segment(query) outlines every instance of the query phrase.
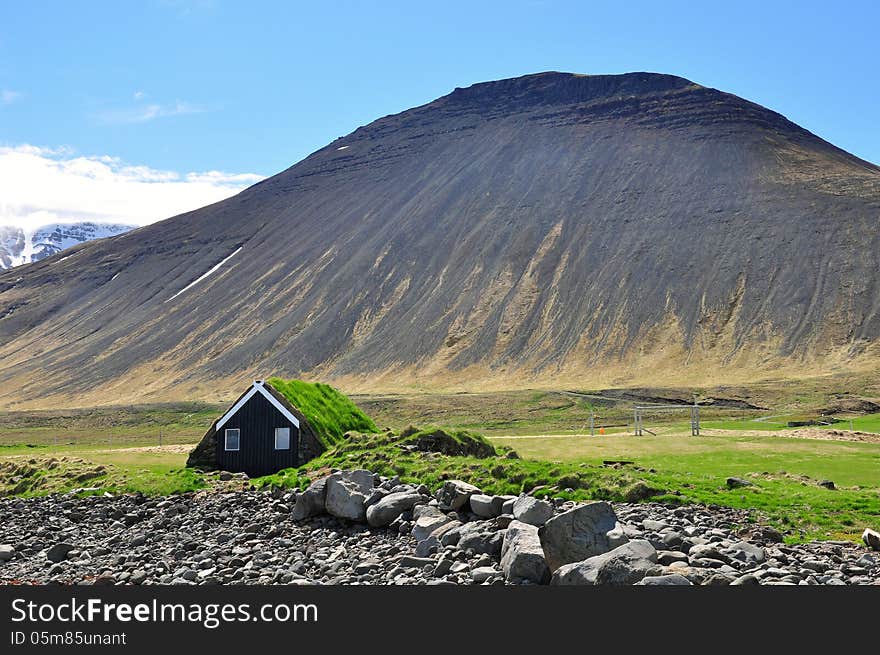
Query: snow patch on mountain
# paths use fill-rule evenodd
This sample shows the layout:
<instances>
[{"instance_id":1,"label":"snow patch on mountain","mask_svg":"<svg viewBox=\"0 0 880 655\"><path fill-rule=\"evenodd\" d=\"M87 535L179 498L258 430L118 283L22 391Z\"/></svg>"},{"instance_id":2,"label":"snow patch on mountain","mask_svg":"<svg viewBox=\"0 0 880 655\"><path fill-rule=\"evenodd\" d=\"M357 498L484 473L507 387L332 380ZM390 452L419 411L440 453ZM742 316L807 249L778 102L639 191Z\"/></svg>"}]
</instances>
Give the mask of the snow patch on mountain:
<instances>
[{"instance_id":1,"label":"snow patch on mountain","mask_svg":"<svg viewBox=\"0 0 880 655\"><path fill-rule=\"evenodd\" d=\"M183 293L208 277L218 270L228 261L242 250L242 247L238 247L234 252L222 260L205 273L195 280L187 285L165 301L166 303L174 299Z\"/></svg>"}]
</instances>

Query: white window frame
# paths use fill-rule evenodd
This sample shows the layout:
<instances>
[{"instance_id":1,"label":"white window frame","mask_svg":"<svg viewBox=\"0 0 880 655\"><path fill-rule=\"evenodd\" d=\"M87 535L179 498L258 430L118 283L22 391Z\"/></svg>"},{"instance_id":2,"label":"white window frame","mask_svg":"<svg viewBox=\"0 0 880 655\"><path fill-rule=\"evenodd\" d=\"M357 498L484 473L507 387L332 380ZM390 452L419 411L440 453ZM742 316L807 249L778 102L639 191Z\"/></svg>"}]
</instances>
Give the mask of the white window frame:
<instances>
[{"instance_id":1,"label":"white window frame","mask_svg":"<svg viewBox=\"0 0 880 655\"><path fill-rule=\"evenodd\" d=\"M278 451L289 450L291 449L290 440L291 436L289 427L276 427L274 430L274 450ZM287 446L283 448L278 447L278 441L279 431L286 431L287 442Z\"/></svg>"},{"instance_id":2,"label":"white window frame","mask_svg":"<svg viewBox=\"0 0 880 655\"><path fill-rule=\"evenodd\" d=\"M224 435L224 450L230 452L235 452L240 451L241 439L240 428L226 428ZM236 432L238 439L238 447L233 449L229 447L229 438L231 432Z\"/></svg>"}]
</instances>

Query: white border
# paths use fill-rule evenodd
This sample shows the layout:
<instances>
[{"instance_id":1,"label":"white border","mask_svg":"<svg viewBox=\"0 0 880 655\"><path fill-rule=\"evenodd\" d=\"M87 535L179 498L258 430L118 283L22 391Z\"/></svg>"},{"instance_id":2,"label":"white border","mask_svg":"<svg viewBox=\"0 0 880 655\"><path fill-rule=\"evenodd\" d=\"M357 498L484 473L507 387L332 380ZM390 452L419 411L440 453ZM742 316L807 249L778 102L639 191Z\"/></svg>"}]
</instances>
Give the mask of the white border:
<instances>
[{"instance_id":1,"label":"white border","mask_svg":"<svg viewBox=\"0 0 880 655\"><path fill-rule=\"evenodd\" d=\"M251 389L225 414L216 423L215 430L219 430L242 406L258 391L280 412L295 426L299 429L300 425L299 420L272 395L263 385L262 381L255 381Z\"/></svg>"}]
</instances>

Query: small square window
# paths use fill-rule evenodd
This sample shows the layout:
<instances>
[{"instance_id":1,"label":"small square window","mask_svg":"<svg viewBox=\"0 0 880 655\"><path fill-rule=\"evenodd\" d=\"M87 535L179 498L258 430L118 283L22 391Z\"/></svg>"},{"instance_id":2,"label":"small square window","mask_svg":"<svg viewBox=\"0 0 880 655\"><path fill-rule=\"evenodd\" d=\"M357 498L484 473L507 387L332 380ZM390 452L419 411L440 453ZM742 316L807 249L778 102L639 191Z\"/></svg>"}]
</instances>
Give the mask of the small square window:
<instances>
[{"instance_id":1,"label":"small square window","mask_svg":"<svg viewBox=\"0 0 880 655\"><path fill-rule=\"evenodd\" d=\"M240 429L225 429L225 451L240 451Z\"/></svg>"},{"instance_id":2,"label":"small square window","mask_svg":"<svg viewBox=\"0 0 880 655\"><path fill-rule=\"evenodd\" d=\"M284 427L282 428L275 428L275 450L290 450L290 427Z\"/></svg>"}]
</instances>

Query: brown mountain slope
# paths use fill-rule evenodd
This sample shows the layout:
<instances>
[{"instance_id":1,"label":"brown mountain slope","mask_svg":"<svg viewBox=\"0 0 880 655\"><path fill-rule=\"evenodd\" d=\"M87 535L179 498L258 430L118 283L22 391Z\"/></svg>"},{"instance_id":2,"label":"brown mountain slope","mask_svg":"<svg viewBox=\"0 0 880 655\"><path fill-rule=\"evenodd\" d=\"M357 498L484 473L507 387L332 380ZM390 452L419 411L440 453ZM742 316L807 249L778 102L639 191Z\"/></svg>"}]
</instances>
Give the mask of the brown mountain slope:
<instances>
[{"instance_id":1,"label":"brown mountain slope","mask_svg":"<svg viewBox=\"0 0 880 655\"><path fill-rule=\"evenodd\" d=\"M289 169L227 200L111 239L84 244L63 260L54 257L0 276L0 404L29 399L79 404L144 398L227 397L250 375L322 376L350 388L450 388L668 381L741 380L760 375L799 374L866 366L877 361L880 307L880 169L832 146L766 108L677 77L643 73L607 77L545 73L462 88L427 105L378 120L330 144Z\"/></svg>"}]
</instances>

